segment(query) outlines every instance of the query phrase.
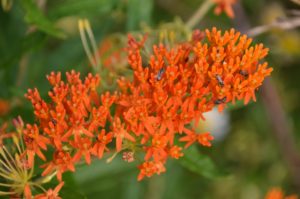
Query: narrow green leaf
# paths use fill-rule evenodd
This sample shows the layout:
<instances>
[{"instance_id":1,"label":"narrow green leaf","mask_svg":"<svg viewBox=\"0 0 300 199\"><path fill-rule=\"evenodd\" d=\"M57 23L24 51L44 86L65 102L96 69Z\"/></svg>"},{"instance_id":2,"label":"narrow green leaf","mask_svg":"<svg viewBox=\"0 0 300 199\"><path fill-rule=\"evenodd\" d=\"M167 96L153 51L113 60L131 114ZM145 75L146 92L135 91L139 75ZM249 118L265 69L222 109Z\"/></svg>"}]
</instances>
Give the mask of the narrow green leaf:
<instances>
[{"instance_id":1,"label":"narrow green leaf","mask_svg":"<svg viewBox=\"0 0 300 199\"><path fill-rule=\"evenodd\" d=\"M151 17L153 5L153 1L151 0L128 0L128 9L127 14L128 18L127 21L127 29L130 30L134 30L140 28L141 23L151 24Z\"/></svg>"},{"instance_id":2,"label":"narrow green leaf","mask_svg":"<svg viewBox=\"0 0 300 199\"><path fill-rule=\"evenodd\" d=\"M187 169L198 174L207 178L214 178L219 177L223 175L221 171L217 168L213 161L209 157L205 155L200 153L197 149L196 146L192 146L184 152L184 156L183 157L179 159L180 164Z\"/></svg>"},{"instance_id":3,"label":"narrow green leaf","mask_svg":"<svg viewBox=\"0 0 300 199\"><path fill-rule=\"evenodd\" d=\"M37 29L46 33L52 36L60 38L65 38L66 36L62 31L56 28L55 27L53 23L47 18L33 1L34 0L22 0L21 2L26 14L25 15L25 21L30 24L33 25L35 25Z\"/></svg>"}]
</instances>

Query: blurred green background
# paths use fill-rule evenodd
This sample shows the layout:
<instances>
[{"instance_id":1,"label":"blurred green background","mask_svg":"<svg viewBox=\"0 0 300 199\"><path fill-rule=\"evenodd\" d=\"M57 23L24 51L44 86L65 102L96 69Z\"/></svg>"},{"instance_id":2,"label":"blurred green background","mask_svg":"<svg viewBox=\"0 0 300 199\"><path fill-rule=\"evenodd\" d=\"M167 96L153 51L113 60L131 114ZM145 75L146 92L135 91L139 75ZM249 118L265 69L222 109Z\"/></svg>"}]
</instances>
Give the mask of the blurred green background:
<instances>
[{"instance_id":1,"label":"blurred green background","mask_svg":"<svg viewBox=\"0 0 300 199\"><path fill-rule=\"evenodd\" d=\"M136 181L138 171L134 163L128 164L117 158L111 164L106 164L104 160L96 161L90 166L80 166L75 174L69 173L64 176L66 184L62 191L62 198L97 198L108 199L112 198L131 199L188 199L192 198L211 199L217 198L228 199L236 198L247 199L254 199L263 198L266 192L272 187L277 186L281 187L288 193L300 193L300 189L295 182L299 176L291 171L284 144L278 141L272 122L268 116L266 104L262 98L263 92L259 92L257 103L252 103L245 107L241 106L230 109L219 118L216 114L210 117L204 128L213 128L219 137L210 149L194 148L188 152L186 158L180 161L169 161L166 173L140 182ZM46 96L49 88L45 75L52 71L67 71L73 69L80 71L84 74L92 71L82 45L77 25L78 19L87 18L90 22L99 46L104 39L112 35L120 34L125 35L129 32L136 32L147 27L156 28L166 23L177 21L186 22L203 2L202 0L19 0L13 0L11 8L0 9L0 110L1 122L9 120L21 114L26 122L34 121L31 105L23 96L28 88L38 87L42 96ZM290 129L288 136L296 146L296 150L300 155L300 77L300 39L299 28L290 30L273 29L255 38L257 42L262 42L271 49L267 60L274 69L272 76L272 84L279 95L278 99L286 114L284 118ZM251 27L269 24L277 20L284 20L292 17L290 10L300 10L300 6L287 0L240 0L240 4ZM224 13L216 17L212 8L196 28L203 29L215 26L224 30L233 27L239 27L239 20L228 18ZM300 169L300 162L296 162L296 168Z\"/></svg>"}]
</instances>

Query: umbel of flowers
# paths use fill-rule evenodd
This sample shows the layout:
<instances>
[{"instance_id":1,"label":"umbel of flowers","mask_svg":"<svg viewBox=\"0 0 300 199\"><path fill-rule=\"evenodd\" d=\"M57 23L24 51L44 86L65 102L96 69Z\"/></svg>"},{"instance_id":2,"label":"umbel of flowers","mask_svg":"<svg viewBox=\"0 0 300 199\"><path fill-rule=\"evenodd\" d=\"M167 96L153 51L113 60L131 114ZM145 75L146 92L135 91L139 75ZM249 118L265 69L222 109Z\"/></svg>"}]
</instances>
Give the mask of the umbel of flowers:
<instances>
[{"instance_id":1,"label":"umbel of flowers","mask_svg":"<svg viewBox=\"0 0 300 199\"><path fill-rule=\"evenodd\" d=\"M142 54L146 52L144 48L145 39L139 42L130 35L128 41L128 62L133 71L133 81L123 77L118 80L119 89L113 93L99 93L100 79L98 75L89 74L81 81L79 73L74 71L66 72L66 81L62 80L60 72L52 72L47 78L52 86L49 92L50 102L46 102L40 95L37 89L29 89L26 98L30 100L34 108L36 123L26 125L23 132L23 137L26 148L25 153L28 159L28 166L32 167L36 156L44 161L42 176L51 176L56 175L58 180L62 183L62 174L67 171L75 171L75 165L83 160L89 165L93 158L102 158L106 152L123 153L123 159L128 162L134 161L138 155L143 154L142 161L138 162L139 173L138 180L165 172L164 166L168 158L173 158L177 159L184 155L180 142L184 143L186 148L196 142L205 147L210 147L213 139L209 132L195 132L190 126L191 121L204 120L203 113L210 111L217 106L221 112L228 103L233 103L237 100L244 100L245 104L252 100L256 101L255 92L262 83L266 76L270 75L272 68L268 68L266 62L259 63L268 53L268 49L261 44L251 45L251 40L232 29L223 33L214 28L206 31L205 36L199 31L194 31L192 40L168 46L161 44L153 45L151 52L147 51L146 59ZM51 158L46 159L45 151L53 153ZM63 184L56 189L59 190Z\"/></svg>"}]
</instances>

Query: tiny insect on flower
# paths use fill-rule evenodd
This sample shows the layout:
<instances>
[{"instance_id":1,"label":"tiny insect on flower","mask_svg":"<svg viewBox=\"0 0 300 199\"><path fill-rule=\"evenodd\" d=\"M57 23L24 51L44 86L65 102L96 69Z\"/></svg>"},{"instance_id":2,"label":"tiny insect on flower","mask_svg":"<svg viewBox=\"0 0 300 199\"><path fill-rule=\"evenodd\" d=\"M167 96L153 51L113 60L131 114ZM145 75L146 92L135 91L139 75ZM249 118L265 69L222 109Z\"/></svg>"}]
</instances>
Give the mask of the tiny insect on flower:
<instances>
[{"instance_id":1,"label":"tiny insect on flower","mask_svg":"<svg viewBox=\"0 0 300 199\"><path fill-rule=\"evenodd\" d=\"M219 85L222 87L224 86L224 83L220 75L217 74L216 77L217 80Z\"/></svg>"},{"instance_id":2,"label":"tiny insect on flower","mask_svg":"<svg viewBox=\"0 0 300 199\"><path fill-rule=\"evenodd\" d=\"M227 99L227 97L223 97L223 98L215 100L214 103L215 104L219 105L220 104L225 103Z\"/></svg>"},{"instance_id":3,"label":"tiny insect on flower","mask_svg":"<svg viewBox=\"0 0 300 199\"><path fill-rule=\"evenodd\" d=\"M159 81L161 80L164 73L165 72L165 68L161 68L156 76L156 80Z\"/></svg>"}]
</instances>

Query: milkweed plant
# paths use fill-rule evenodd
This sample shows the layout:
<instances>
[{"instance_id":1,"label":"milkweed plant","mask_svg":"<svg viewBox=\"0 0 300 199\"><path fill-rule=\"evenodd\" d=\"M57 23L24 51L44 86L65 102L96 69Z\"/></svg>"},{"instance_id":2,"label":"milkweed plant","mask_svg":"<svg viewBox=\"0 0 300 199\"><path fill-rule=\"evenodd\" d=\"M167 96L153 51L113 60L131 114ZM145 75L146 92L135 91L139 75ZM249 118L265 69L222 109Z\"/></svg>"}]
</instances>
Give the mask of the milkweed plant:
<instances>
[{"instance_id":1,"label":"milkweed plant","mask_svg":"<svg viewBox=\"0 0 300 199\"><path fill-rule=\"evenodd\" d=\"M19 116L12 121L15 130L7 131L7 122L0 128L0 196L6 196L10 198L41 199L60 199L59 193L65 183L63 177L65 172L77 172L77 166L84 164L91 165L95 159L106 159L103 164L113 161L116 156L122 157L123 161L136 166L136 176L137 182L167 172L166 165L169 159L179 159L185 156L185 150L193 145L209 148L213 146L214 136L209 132L198 132L193 124L205 123L205 114L217 108L220 113L229 106L241 101L245 105L256 100L256 93L273 70L264 59L270 50L261 43L255 44L254 40L234 29L224 30L214 27L206 30L197 29L190 31L187 37L179 39L174 32L164 36L147 32L142 36L128 33L126 44L104 59L103 54L109 47L98 50L97 55L87 51L92 66L103 60L102 66L84 76L74 69L64 73L55 70L46 76L50 86L47 98L42 98L38 86L28 89L25 97L32 105L32 113L35 119L32 123L26 122L26 118ZM107 78L100 73L104 70L109 70L119 63L130 67L130 74L112 80L117 86L112 89L107 89ZM225 13L231 18L236 17L232 7L237 2L233 0L211 0L207 2L215 6L215 14ZM278 188L270 191L267 195L267 199L283 198L283 192ZM57 184L53 187L45 186L54 180ZM80 21L82 37L84 23ZM91 29L87 28L90 37Z\"/></svg>"}]
</instances>

